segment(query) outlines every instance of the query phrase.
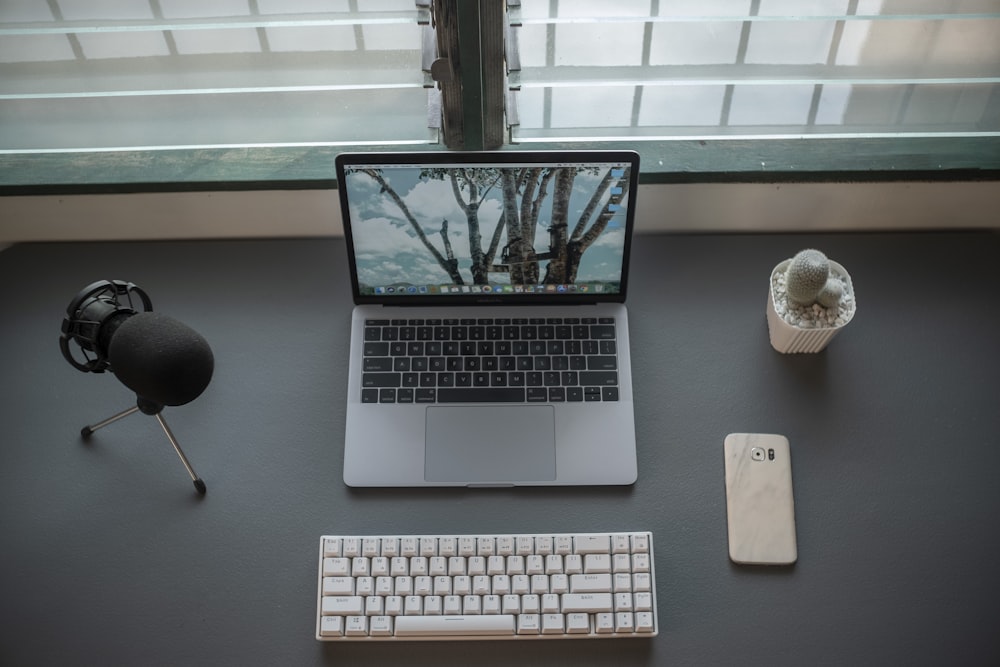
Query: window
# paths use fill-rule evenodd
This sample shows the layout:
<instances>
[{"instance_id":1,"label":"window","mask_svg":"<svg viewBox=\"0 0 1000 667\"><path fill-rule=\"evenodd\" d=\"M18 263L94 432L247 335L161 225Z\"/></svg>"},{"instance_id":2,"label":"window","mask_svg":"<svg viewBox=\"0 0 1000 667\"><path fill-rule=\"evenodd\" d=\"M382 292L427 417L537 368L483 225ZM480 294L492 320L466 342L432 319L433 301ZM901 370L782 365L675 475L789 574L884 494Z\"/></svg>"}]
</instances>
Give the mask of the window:
<instances>
[{"instance_id":1,"label":"window","mask_svg":"<svg viewBox=\"0 0 1000 667\"><path fill-rule=\"evenodd\" d=\"M525 0L509 4L515 54L509 80L517 108L510 136L524 146L609 141L631 144L647 156L644 164L667 164L695 171L858 171L912 169L998 168L1000 157L1000 4L994 0L820 0L806 3L793 0L654 0L650 2L605 2L601 0Z\"/></svg>"},{"instance_id":2,"label":"window","mask_svg":"<svg viewBox=\"0 0 1000 667\"><path fill-rule=\"evenodd\" d=\"M53 173L86 182L103 179L205 180L269 179L308 155L311 148L428 146L438 143L437 129L427 127L428 90L422 70L422 12L412 0L6 0L0 3L0 160L8 166L9 182L42 182Z\"/></svg>"},{"instance_id":3,"label":"window","mask_svg":"<svg viewBox=\"0 0 1000 667\"><path fill-rule=\"evenodd\" d=\"M800 177L803 173L960 173L1000 169L1000 4L995 0L702 0L321 0L4 0L0 5L0 184L11 186L113 184L329 181L333 154L342 150L476 148L497 144L527 148L615 145L641 151L645 173L692 179Z\"/></svg>"},{"instance_id":4,"label":"window","mask_svg":"<svg viewBox=\"0 0 1000 667\"><path fill-rule=\"evenodd\" d=\"M983 137L1000 131L997 94L1000 77L1000 14L990 15L988 9L1000 9L996 2L894 2L890 0L826 0L804 3L793 0L677 0L652 3L558 2L525 0L515 24L520 32L520 69L513 78L519 91L517 141L606 138L660 140L689 137L910 136ZM602 5L616 13L597 19ZM941 5L953 7L941 14Z\"/></svg>"}]
</instances>

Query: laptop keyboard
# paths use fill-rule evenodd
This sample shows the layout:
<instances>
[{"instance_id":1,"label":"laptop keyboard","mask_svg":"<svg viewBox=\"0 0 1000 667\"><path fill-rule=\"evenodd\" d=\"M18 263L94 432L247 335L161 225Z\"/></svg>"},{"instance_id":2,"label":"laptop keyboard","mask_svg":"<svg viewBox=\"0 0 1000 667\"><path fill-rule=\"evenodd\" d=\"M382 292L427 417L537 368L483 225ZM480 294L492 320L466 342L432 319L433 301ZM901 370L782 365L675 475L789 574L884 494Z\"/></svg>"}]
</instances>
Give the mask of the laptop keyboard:
<instances>
[{"instance_id":1,"label":"laptop keyboard","mask_svg":"<svg viewBox=\"0 0 1000 667\"><path fill-rule=\"evenodd\" d=\"M362 403L498 403L619 401L618 364L615 319L608 317L571 318L369 319L365 321L362 384Z\"/></svg>"}]
</instances>

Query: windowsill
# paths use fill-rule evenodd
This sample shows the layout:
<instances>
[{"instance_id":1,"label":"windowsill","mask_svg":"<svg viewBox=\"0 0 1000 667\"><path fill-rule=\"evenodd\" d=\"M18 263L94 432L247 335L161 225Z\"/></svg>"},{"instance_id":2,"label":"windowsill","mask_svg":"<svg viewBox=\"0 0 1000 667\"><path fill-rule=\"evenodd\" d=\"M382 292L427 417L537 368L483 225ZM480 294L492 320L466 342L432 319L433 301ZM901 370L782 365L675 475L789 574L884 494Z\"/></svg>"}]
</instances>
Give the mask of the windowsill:
<instances>
[{"instance_id":1,"label":"windowsill","mask_svg":"<svg viewBox=\"0 0 1000 667\"><path fill-rule=\"evenodd\" d=\"M642 183L769 182L816 182L955 181L1000 179L1000 136L956 137L723 139L716 138L643 141L532 143L506 147L502 150L555 150L592 149L604 146L637 150L642 158ZM78 194L83 193L328 188L334 184L333 161L337 153L348 150L383 151L418 150L442 150L438 145L402 146L320 146L244 147L58 153L0 153L0 194Z\"/></svg>"},{"instance_id":2,"label":"windowsill","mask_svg":"<svg viewBox=\"0 0 1000 667\"><path fill-rule=\"evenodd\" d=\"M1000 171L1000 137L979 138L723 140L615 143L616 148L635 148L643 157L636 232L759 232L997 228L996 195ZM104 153L5 155L0 162L0 231L0 244L20 241L331 236L343 234L333 171L333 157L345 147L317 146L306 148L240 148ZM510 147L524 150L594 148L594 144L566 143ZM405 150L397 146L369 146L365 150ZM807 156L809 169L798 164ZM420 150L441 150L433 145Z\"/></svg>"}]
</instances>

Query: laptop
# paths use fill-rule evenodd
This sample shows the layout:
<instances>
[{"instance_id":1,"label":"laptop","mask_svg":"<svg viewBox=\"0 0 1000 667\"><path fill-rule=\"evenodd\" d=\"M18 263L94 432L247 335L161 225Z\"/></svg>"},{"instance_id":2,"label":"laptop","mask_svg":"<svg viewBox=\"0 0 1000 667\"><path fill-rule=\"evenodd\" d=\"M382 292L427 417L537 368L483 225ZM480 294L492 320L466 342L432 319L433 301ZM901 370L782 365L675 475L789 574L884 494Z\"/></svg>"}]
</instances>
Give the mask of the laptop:
<instances>
[{"instance_id":1,"label":"laptop","mask_svg":"<svg viewBox=\"0 0 1000 667\"><path fill-rule=\"evenodd\" d=\"M488 487L567 485L628 485L637 479L637 464L627 315L625 301L639 164L638 154L628 151L344 153L336 158L338 186L355 305L352 316L343 477L351 487L441 486Z\"/></svg>"}]
</instances>

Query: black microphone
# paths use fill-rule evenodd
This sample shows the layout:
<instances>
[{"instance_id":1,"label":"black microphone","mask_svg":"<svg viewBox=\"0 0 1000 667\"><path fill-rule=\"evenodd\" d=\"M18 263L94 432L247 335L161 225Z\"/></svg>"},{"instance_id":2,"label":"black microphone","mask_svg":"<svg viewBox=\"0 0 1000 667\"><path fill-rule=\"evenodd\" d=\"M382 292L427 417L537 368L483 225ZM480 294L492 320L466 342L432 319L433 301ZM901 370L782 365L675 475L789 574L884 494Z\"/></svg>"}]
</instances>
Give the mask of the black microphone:
<instances>
[{"instance_id":1,"label":"black microphone","mask_svg":"<svg viewBox=\"0 0 1000 667\"><path fill-rule=\"evenodd\" d=\"M69 363L83 372L113 372L120 381L140 397L160 406L180 406L197 398L209 384L214 370L214 356L206 340L191 328L168 316L152 312L152 304L147 294L133 283L121 281L99 281L85 288L68 306L60 340L62 353ZM73 354L70 341L78 344L82 360ZM144 312L136 312L137 301L141 303Z\"/></svg>"},{"instance_id":2,"label":"black microphone","mask_svg":"<svg viewBox=\"0 0 1000 667\"><path fill-rule=\"evenodd\" d=\"M163 407L184 405L198 397L208 385L214 372L214 356L206 340L191 328L168 316L152 312L152 304L147 294L133 283L117 280L92 282L69 303L60 338L60 348L65 359L79 371L100 373L109 370L127 387L136 393L137 402L135 406L95 425L85 426L80 433L86 439L96 430L137 411L156 417L189 473L199 493L205 494L205 484L195 473L161 414Z\"/></svg>"},{"instance_id":3,"label":"black microphone","mask_svg":"<svg viewBox=\"0 0 1000 667\"><path fill-rule=\"evenodd\" d=\"M118 325L110 340L107 354L111 369L120 381L139 396L165 406L183 405L197 398L209 384L214 370L214 358L211 349L205 339L191 328L168 316L153 312L134 314Z\"/></svg>"}]
</instances>

